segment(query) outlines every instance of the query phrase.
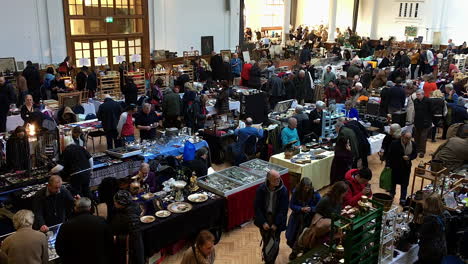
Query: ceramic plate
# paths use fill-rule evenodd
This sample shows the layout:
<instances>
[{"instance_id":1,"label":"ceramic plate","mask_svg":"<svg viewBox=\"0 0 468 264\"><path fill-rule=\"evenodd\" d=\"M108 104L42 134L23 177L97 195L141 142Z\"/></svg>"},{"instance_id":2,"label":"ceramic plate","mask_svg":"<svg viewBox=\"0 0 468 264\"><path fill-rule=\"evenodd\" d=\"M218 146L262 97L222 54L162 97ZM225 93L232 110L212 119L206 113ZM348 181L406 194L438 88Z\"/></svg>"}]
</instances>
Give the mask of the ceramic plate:
<instances>
[{"instance_id":1,"label":"ceramic plate","mask_svg":"<svg viewBox=\"0 0 468 264\"><path fill-rule=\"evenodd\" d=\"M148 200L154 197L154 194L152 193L147 193L143 195L142 196L143 199Z\"/></svg>"},{"instance_id":2,"label":"ceramic plate","mask_svg":"<svg viewBox=\"0 0 468 264\"><path fill-rule=\"evenodd\" d=\"M175 202L170 204L169 204L167 208L170 212L175 213L184 213L189 211L192 209L192 205L188 203L184 202Z\"/></svg>"},{"instance_id":3,"label":"ceramic plate","mask_svg":"<svg viewBox=\"0 0 468 264\"><path fill-rule=\"evenodd\" d=\"M140 221L143 223L150 223L154 222L156 218L153 216L142 216L141 218L140 216Z\"/></svg>"},{"instance_id":4,"label":"ceramic plate","mask_svg":"<svg viewBox=\"0 0 468 264\"><path fill-rule=\"evenodd\" d=\"M161 210L159 211L158 211L154 214L158 217L161 218L165 218L171 215L171 212L166 210Z\"/></svg>"},{"instance_id":5,"label":"ceramic plate","mask_svg":"<svg viewBox=\"0 0 468 264\"><path fill-rule=\"evenodd\" d=\"M192 194L188 196L188 200L192 202L199 203L207 201L208 197L207 195L200 193L195 193L197 194Z\"/></svg>"}]
</instances>

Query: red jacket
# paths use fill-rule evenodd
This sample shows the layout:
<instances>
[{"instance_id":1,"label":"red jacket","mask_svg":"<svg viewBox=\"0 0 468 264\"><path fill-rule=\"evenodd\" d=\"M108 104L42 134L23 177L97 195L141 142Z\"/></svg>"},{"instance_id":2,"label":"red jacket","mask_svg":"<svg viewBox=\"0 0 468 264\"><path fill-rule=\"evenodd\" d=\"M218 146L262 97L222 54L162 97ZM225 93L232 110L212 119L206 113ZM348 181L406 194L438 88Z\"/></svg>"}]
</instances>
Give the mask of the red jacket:
<instances>
[{"instance_id":1,"label":"red jacket","mask_svg":"<svg viewBox=\"0 0 468 264\"><path fill-rule=\"evenodd\" d=\"M436 83L433 83L425 82L423 86L423 90L424 90L425 97L429 98L430 97L432 92L438 89Z\"/></svg>"},{"instance_id":2,"label":"red jacket","mask_svg":"<svg viewBox=\"0 0 468 264\"><path fill-rule=\"evenodd\" d=\"M353 206L357 206L357 202L361 199L362 193L362 192L366 186L366 184L361 184L352 176L358 172L358 169L352 169L345 173L345 180L347 183L349 188L344 198L344 206L348 205Z\"/></svg>"},{"instance_id":3,"label":"red jacket","mask_svg":"<svg viewBox=\"0 0 468 264\"><path fill-rule=\"evenodd\" d=\"M247 63L243 65L241 74L241 78L247 80L251 79L250 78L250 73L252 66L252 64L248 63Z\"/></svg>"}]
</instances>

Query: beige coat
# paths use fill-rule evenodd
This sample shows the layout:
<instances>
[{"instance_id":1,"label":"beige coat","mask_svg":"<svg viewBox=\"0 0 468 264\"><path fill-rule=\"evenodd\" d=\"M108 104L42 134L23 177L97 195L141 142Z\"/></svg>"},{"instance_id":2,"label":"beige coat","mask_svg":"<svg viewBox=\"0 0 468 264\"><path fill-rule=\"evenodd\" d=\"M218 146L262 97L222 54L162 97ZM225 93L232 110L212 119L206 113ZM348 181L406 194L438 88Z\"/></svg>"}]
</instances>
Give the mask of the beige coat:
<instances>
[{"instance_id":1,"label":"beige coat","mask_svg":"<svg viewBox=\"0 0 468 264\"><path fill-rule=\"evenodd\" d=\"M1 248L2 252L7 255L9 264L48 264L48 244L46 236L42 233L31 228L21 228L10 236L6 238L2 244Z\"/></svg>"},{"instance_id":2,"label":"beige coat","mask_svg":"<svg viewBox=\"0 0 468 264\"><path fill-rule=\"evenodd\" d=\"M215 259L215 250L213 249L211 254L208 258L204 259L199 259L198 262L194 255L194 253L192 249L192 247L189 247L186 252L185 252L182 260L180 264L213 264Z\"/></svg>"}]
</instances>

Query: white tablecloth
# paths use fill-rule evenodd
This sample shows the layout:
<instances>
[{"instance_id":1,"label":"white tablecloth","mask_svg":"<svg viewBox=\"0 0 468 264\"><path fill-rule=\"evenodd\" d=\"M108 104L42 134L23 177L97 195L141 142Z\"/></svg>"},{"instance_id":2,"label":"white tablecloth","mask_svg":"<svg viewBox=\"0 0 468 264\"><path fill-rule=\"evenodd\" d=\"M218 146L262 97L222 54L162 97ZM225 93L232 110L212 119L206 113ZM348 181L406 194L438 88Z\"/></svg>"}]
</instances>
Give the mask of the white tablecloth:
<instances>
[{"instance_id":1,"label":"white tablecloth","mask_svg":"<svg viewBox=\"0 0 468 264\"><path fill-rule=\"evenodd\" d=\"M368 138L369 144L370 142L371 150L371 155L376 153L380 151L383 141L384 137L385 139L385 134L378 134L373 136L372 136Z\"/></svg>"},{"instance_id":2,"label":"white tablecloth","mask_svg":"<svg viewBox=\"0 0 468 264\"><path fill-rule=\"evenodd\" d=\"M11 131L16 129L17 126L22 126L24 123L20 115L12 115L7 117L7 131Z\"/></svg>"},{"instance_id":3,"label":"white tablecloth","mask_svg":"<svg viewBox=\"0 0 468 264\"><path fill-rule=\"evenodd\" d=\"M240 101L230 101L229 104L229 110L235 110L239 112L240 112ZM206 108L209 114L215 114L216 112L216 108L215 110L214 106L207 106Z\"/></svg>"}]
</instances>

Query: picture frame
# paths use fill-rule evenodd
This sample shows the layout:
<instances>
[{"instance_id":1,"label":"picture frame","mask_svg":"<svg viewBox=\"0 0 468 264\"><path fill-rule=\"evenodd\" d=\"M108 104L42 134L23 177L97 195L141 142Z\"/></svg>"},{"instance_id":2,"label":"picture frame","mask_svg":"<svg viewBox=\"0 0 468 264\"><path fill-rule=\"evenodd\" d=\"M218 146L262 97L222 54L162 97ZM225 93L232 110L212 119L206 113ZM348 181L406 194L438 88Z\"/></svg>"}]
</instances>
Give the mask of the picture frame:
<instances>
[{"instance_id":1,"label":"picture frame","mask_svg":"<svg viewBox=\"0 0 468 264\"><path fill-rule=\"evenodd\" d=\"M226 56L230 59L228 60L231 60L232 56L231 50L222 50L220 51L221 59L222 57L224 61L224 57Z\"/></svg>"},{"instance_id":2,"label":"picture frame","mask_svg":"<svg viewBox=\"0 0 468 264\"><path fill-rule=\"evenodd\" d=\"M14 57L7 57L5 58L0 58L0 72L15 72L17 71L16 62Z\"/></svg>"},{"instance_id":3,"label":"picture frame","mask_svg":"<svg viewBox=\"0 0 468 264\"><path fill-rule=\"evenodd\" d=\"M75 92L67 93L58 93L58 94L59 107L68 107L72 108L77 105L80 105L81 103L81 99L82 93L79 91Z\"/></svg>"},{"instance_id":4,"label":"picture frame","mask_svg":"<svg viewBox=\"0 0 468 264\"><path fill-rule=\"evenodd\" d=\"M211 54L214 50L214 41L213 36L202 36L201 39L201 47L202 55L211 55Z\"/></svg>"}]
</instances>

